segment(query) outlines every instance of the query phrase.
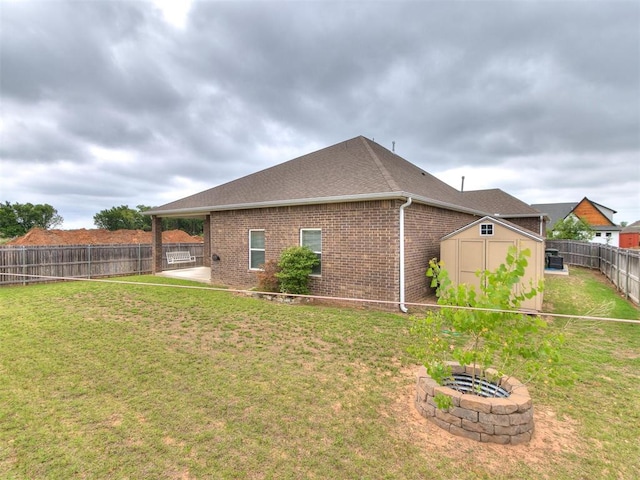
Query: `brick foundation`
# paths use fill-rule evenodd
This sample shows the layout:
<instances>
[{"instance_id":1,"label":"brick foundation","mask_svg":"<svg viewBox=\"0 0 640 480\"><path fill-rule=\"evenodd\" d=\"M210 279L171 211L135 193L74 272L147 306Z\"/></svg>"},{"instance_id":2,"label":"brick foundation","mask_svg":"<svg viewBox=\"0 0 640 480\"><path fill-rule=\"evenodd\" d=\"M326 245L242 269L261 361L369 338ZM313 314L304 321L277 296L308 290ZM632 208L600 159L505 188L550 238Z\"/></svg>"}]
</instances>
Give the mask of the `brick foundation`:
<instances>
[{"instance_id":1,"label":"brick foundation","mask_svg":"<svg viewBox=\"0 0 640 480\"><path fill-rule=\"evenodd\" d=\"M530 442L534 429L532 400L525 385L512 377L503 377L500 384L510 395L506 398L487 398L476 395L462 393L448 387L440 386L428 375L425 367L421 367L417 374L415 406L420 414L440 427L455 435L482 442L489 442L501 444L520 444ZM443 410L437 408L434 398L437 393L451 397L453 406ZM465 367L452 363L452 373L472 373L471 367ZM495 374L495 371L487 370L487 374Z\"/></svg>"}]
</instances>

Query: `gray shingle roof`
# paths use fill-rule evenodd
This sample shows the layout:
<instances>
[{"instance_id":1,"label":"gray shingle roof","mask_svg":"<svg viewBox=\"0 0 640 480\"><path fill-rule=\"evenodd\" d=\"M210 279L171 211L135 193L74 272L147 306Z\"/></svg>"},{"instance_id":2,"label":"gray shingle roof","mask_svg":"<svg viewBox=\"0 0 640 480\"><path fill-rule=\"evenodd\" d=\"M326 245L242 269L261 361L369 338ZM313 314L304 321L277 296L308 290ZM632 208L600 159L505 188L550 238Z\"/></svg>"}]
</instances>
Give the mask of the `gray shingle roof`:
<instances>
[{"instance_id":1,"label":"gray shingle roof","mask_svg":"<svg viewBox=\"0 0 640 480\"><path fill-rule=\"evenodd\" d=\"M640 232L640 220L639 220L627 226L622 229L622 233L631 233Z\"/></svg>"},{"instance_id":2,"label":"gray shingle roof","mask_svg":"<svg viewBox=\"0 0 640 480\"><path fill-rule=\"evenodd\" d=\"M530 206L545 214L549 217L548 228L551 229L560 220L562 220L568 216L578 204L578 202L572 202L568 203L558 203L536 204Z\"/></svg>"},{"instance_id":3,"label":"gray shingle roof","mask_svg":"<svg viewBox=\"0 0 640 480\"><path fill-rule=\"evenodd\" d=\"M162 215L200 213L207 211L311 203L325 203L331 201L367 200L378 198L398 198L412 195L418 201L460 210L492 214L525 213L534 214L538 212L522 202L499 190L462 193L380 145L362 136L354 138L280 164L179 200L151 209L147 213ZM478 198L483 198L483 205L492 206L486 211L477 207ZM492 203L491 196L496 196L497 200Z\"/></svg>"},{"instance_id":4,"label":"gray shingle roof","mask_svg":"<svg viewBox=\"0 0 640 480\"><path fill-rule=\"evenodd\" d=\"M476 208L491 214L518 216L519 215L531 215L535 216L540 215L540 212L526 203L499 189L485 189L487 190L467 191L462 194L467 205L472 205Z\"/></svg>"}]
</instances>

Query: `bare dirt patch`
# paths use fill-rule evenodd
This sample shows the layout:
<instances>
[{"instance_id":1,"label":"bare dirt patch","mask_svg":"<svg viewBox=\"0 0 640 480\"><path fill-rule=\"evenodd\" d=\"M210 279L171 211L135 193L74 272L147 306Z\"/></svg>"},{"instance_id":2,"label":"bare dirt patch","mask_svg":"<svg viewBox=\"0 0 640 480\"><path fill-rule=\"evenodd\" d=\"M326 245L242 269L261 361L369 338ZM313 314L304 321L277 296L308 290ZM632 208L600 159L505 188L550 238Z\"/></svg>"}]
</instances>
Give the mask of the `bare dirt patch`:
<instances>
[{"instance_id":1,"label":"bare dirt patch","mask_svg":"<svg viewBox=\"0 0 640 480\"><path fill-rule=\"evenodd\" d=\"M482 443L450 434L422 417L414 407L415 384L411 383L398 390L396 398L391 408L393 416L399 420L401 436L427 451L429 455L442 456L459 461L462 455L466 458L472 458L475 465L493 474L508 475L510 471L515 471L521 462L532 468L540 467L540 471L544 473L544 466L554 459L561 462L560 455L580 450L580 439L576 432L577 422L568 418L560 419L550 407L534 404L534 417L535 427L532 439L528 444L514 445L502 445L490 443ZM404 370L408 377L414 378L418 367Z\"/></svg>"},{"instance_id":2,"label":"bare dirt patch","mask_svg":"<svg viewBox=\"0 0 640 480\"><path fill-rule=\"evenodd\" d=\"M34 228L25 235L8 242L7 245L39 246L46 245L98 245L121 244L152 244L152 233L141 230L123 230L111 231L104 229L51 230L46 230ZM192 236L181 230L162 231L162 243L203 243L203 238L196 236Z\"/></svg>"}]
</instances>

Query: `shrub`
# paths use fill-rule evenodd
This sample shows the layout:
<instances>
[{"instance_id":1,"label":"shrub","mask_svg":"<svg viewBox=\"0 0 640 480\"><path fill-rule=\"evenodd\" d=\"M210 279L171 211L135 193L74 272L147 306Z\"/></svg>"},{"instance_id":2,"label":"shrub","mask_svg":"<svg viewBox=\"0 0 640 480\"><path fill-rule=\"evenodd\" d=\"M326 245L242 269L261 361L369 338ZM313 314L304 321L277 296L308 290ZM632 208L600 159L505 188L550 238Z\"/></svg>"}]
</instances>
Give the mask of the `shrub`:
<instances>
[{"instance_id":1,"label":"shrub","mask_svg":"<svg viewBox=\"0 0 640 480\"><path fill-rule=\"evenodd\" d=\"M258 290L262 292L279 292L279 281L276 275L280 270L278 266L278 262L275 260L270 260L262 265L262 271L257 272L258 284Z\"/></svg>"},{"instance_id":2,"label":"shrub","mask_svg":"<svg viewBox=\"0 0 640 480\"><path fill-rule=\"evenodd\" d=\"M314 252L304 246L295 246L285 249L282 253L278 265L280 271L275 274L280 284L280 291L284 293L297 294L308 294L309 290L308 286L309 276L312 272L313 268L319 264L319 260Z\"/></svg>"}]
</instances>

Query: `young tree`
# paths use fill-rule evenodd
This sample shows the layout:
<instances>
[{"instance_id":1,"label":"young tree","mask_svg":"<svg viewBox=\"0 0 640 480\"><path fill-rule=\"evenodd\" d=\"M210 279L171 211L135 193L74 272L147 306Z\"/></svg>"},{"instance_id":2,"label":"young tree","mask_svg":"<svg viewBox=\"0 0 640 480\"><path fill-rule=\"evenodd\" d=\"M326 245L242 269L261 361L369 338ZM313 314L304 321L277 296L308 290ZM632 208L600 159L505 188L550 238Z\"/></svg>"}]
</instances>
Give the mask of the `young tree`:
<instances>
[{"instance_id":1,"label":"young tree","mask_svg":"<svg viewBox=\"0 0 640 480\"><path fill-rule=\"evenodd\" d=\"M559 349L563 341L563 336L548 328L547 322L538 316L518 312L523 301L536 295L543 287L542 282L537 285L525 285L521 283L530 253L528 249L518 252L515 247L510 247L505 262L493 271L480 271L475 274L481 279L479 289L465 284L454 285L445 269L434 259L430 261L427 276L432 278L432 287L437 287L438 304L445 308L428 312L426 317L415 321L412 332L420 342L409 350L423 362L430 376L440 384L451 375L451 367L447 362L452 359L463 365L477 365L483 372L489 367L495 367L502 374L524 376L526 381L537 378L560 380L559 373L556 367L559 361ZM446 308L452 306L475 308L471 309ZM473 379L475 385L476 376L474 372Z\"/></svg>"},{"instance_id":2,"label":"young tree","mask_svg":"<svg viewBox=\"0 0 640 480\"><path fill-rule=\"evenodd\" d=\"M38 227L44 229L49 229L61 225L63 221L63 217L59 215L56 209L48 204L34 204L28 203L24 204L6 202L0 205L0 235L7 237L11 237L20 236L25 234L34 227Z\"/></svg>"},{"instance_id":3,"label":"young tree","mask_svg":"<svg viewBox=\"0 0 640 480\"><path fill-rule=\"evenodd\" d=\"M583 220L575 216L571 215L563 220L559 220L554 226L552 230L548 232L548 237L555 239L565 239L589 241L594 237L595 233L591 226Z\"/></svg>"}]
</instances>

